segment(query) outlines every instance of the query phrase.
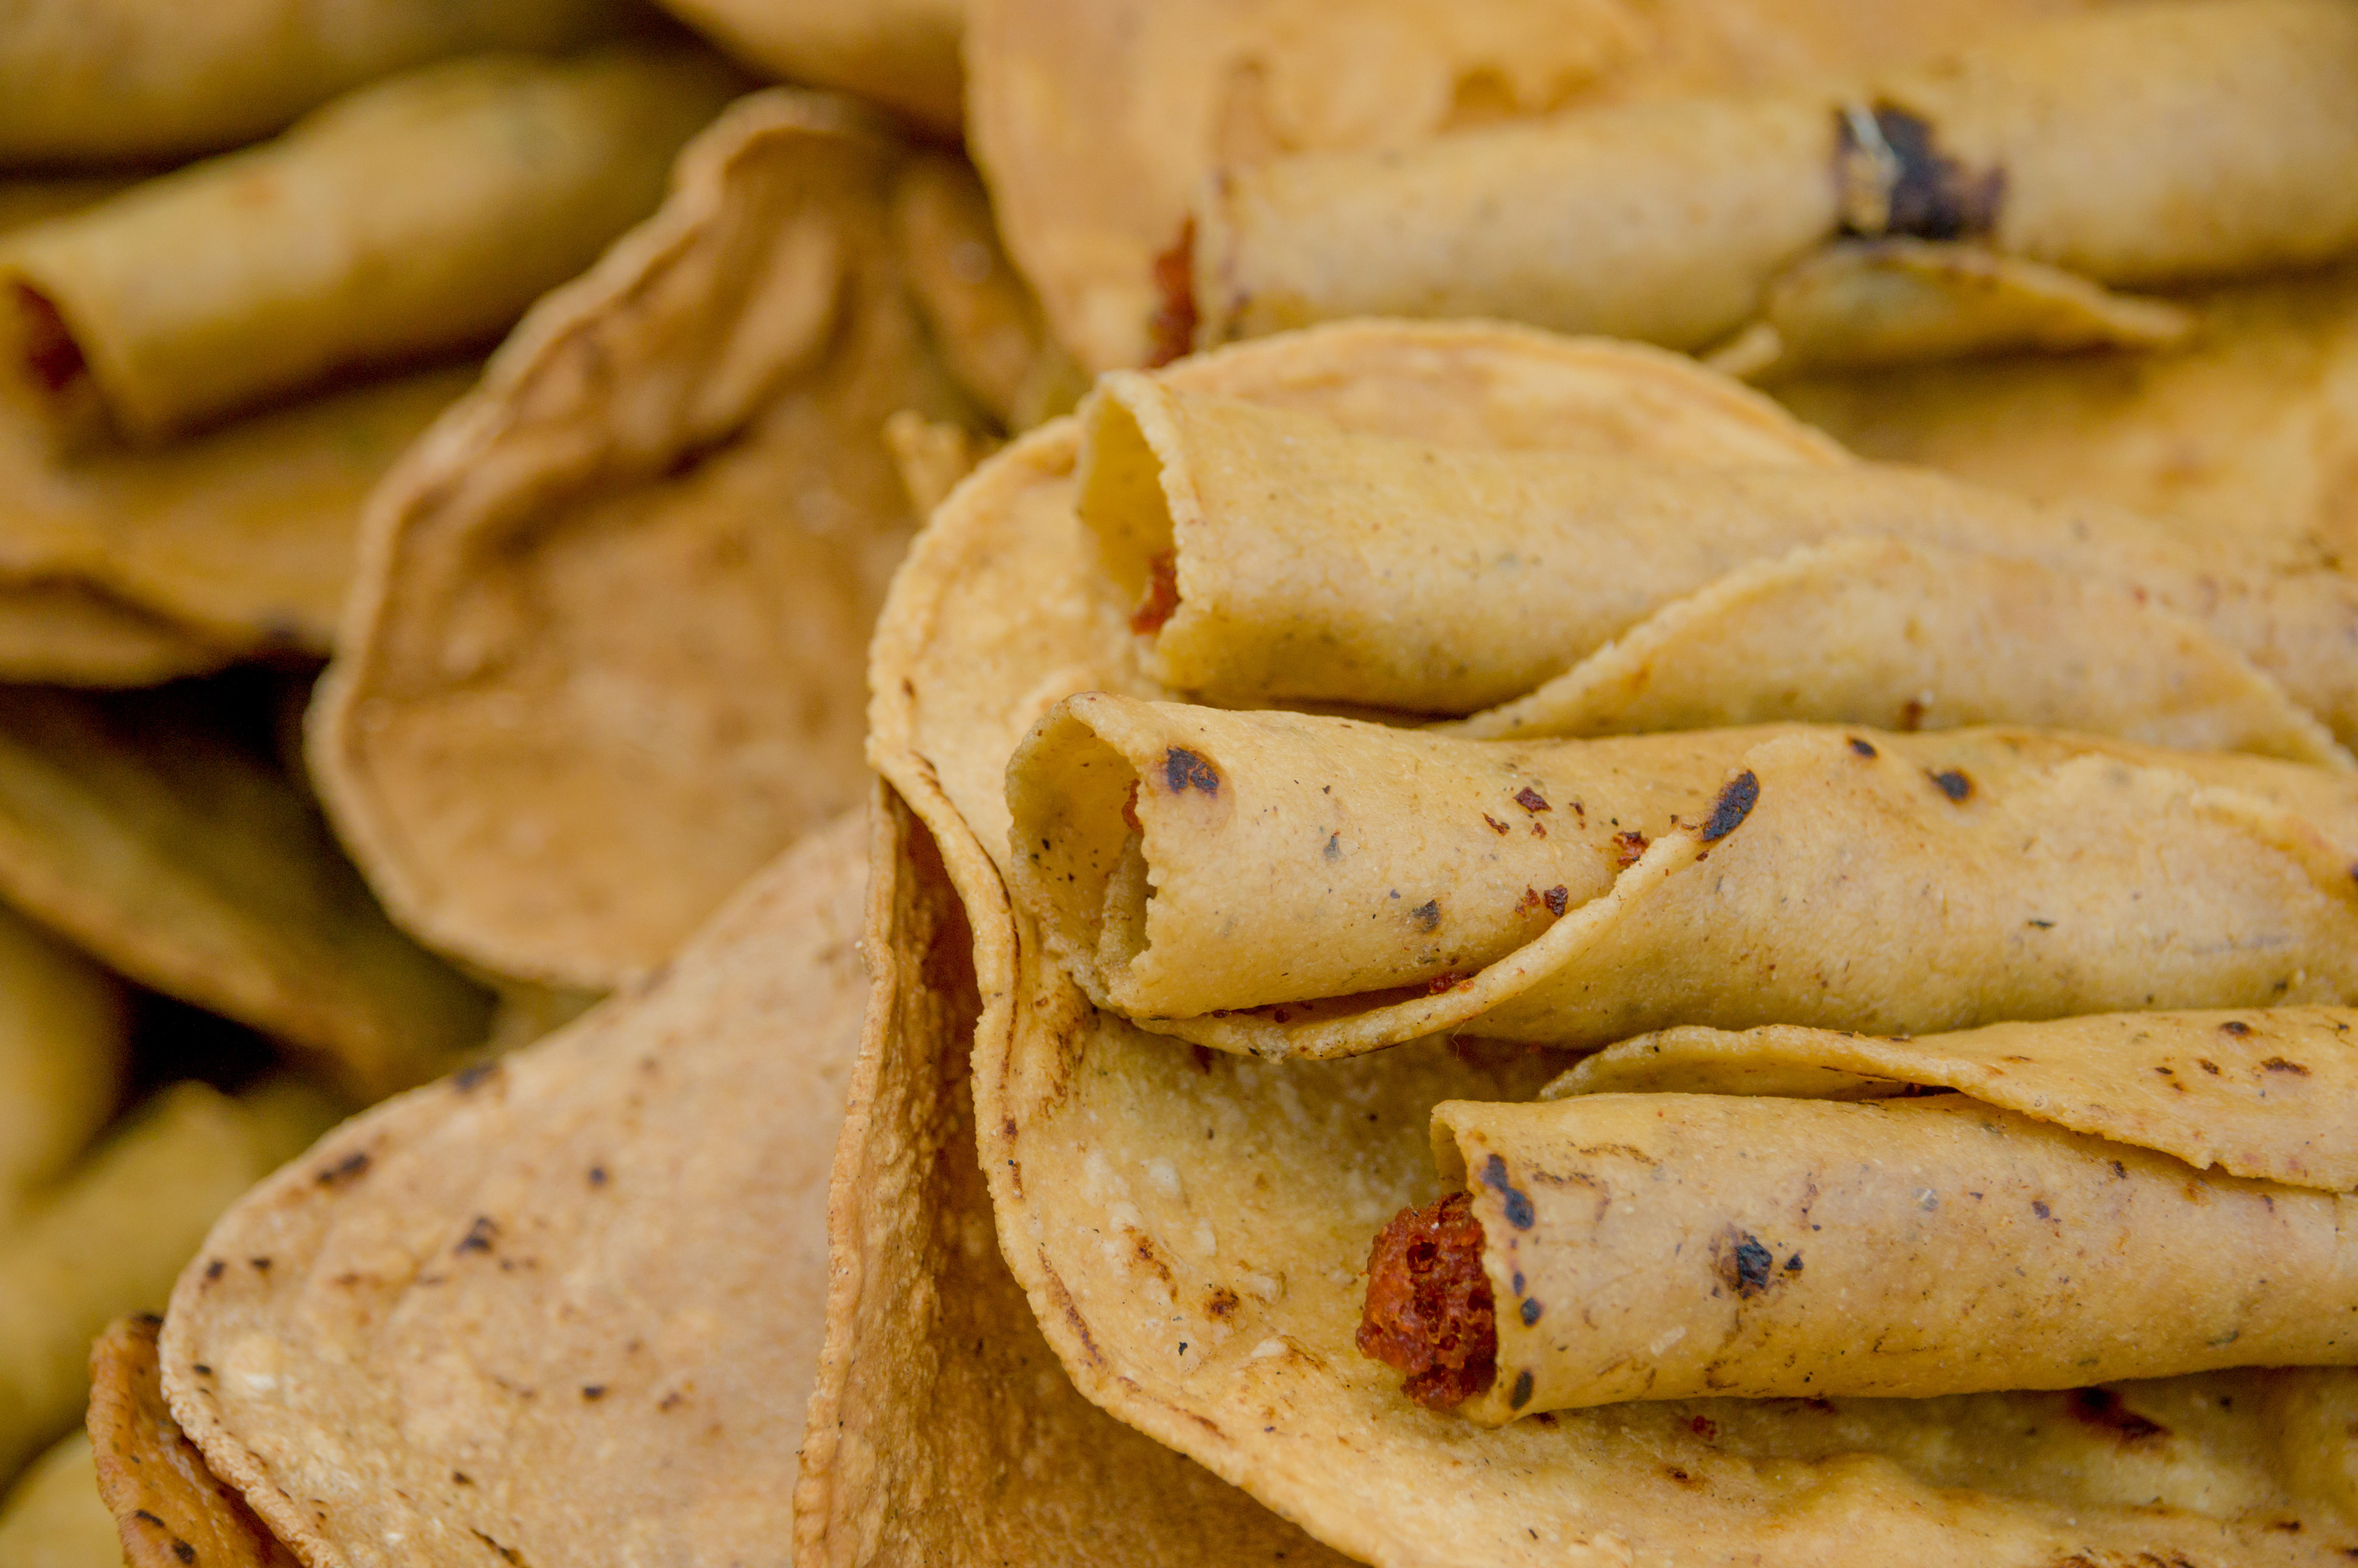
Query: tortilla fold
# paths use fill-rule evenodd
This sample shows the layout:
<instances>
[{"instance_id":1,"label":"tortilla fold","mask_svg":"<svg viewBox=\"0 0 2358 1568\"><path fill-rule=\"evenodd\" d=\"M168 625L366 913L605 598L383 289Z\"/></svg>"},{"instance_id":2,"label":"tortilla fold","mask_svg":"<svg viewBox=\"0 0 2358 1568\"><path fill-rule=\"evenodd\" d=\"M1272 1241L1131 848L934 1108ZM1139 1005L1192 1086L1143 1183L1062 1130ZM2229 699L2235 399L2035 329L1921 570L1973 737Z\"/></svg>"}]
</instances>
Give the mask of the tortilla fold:
<instances>
[{"instance_id":1,"label":"tortilla fold","mask_svg":"<svg viewBox=\"0 0 2358 1568\"><path fill-rule=\"evenodd\" d=\"M1150 673L1163 685L1223 703L1331 700L1420 712L1462 713L1523 696L1652 615L1743 567L1834 540L1876 536L1946 552L1989 556L2115 589L2104 628L2082 627L2077 654L2096 659L2156 602L2172 617L2126 633L2127 643L2182 639L2190 622L2207 630L2226 666L2249 659L2343 737L2358 736L2358 684L2342 653L2358 626L2358 586L2340 571L2291 566L2178 524L2078 503L2037 503L1900 468L1650 462L1545 452L1471 450L1355 431L1317 416L1163 385L1134 372L1109 376L1085 415L1077 504L1117 589L1136 603ZM2001 638L1954 657L1958 685L1992 681L1981 653L1994 646L2034 690L2049 649L2004 651ZM1879 697L1886 708L1927 689L1904 676ZM1979 615L2003 618L2010 589L1994 584ZM1807 717L1866 719L1832 703ZM1963 577L1943 596L1968 607Z\"/></svg>"},{"instance_id":2,"label":"tortilla fold","mask_svg":"<svg viewBox=\"0 0 2358 1568\"><path fill-rule=\"evenodd\" d=\"M666 8L776 79L842 90L888 105L939 133L961 129L962 77L959 49L968 0L871 0L850 6L809 0L661 0Z\"/></svg>"},{"instance_id":3,"label":"tortilla fold","mask_svg":"<svg viewBox=\"0 0 2358 1568\"><path fill-rule=\"evenodd\" d=\"M672 155L738 88L732 74L702 54L607 52L558 62L495 55L447 62L369 88L315 114L276 142L156 179L103 204L0 238L0 265L16 323L14 381L81 445L98 428L149 443L348 373L397 365L476 345L504 330L535 297L582 270L614 236L654 207Z\"/></svg>"},{"instance_id":4,"label":"tortilla fold","mask_svg":"<svg viewBox=\"0 0 2358 1568\"><path fill-rule=\"evenodd\" d=\"M1853 1104L1752 1097L1599 1094L1538 1105L1444 1103L1434 1109L1435 1154L1445 1185L1468 1190L1486 1236L1484 1264L1497 1295L1498 1376L1457 1412L1481 1423L1630 1399L1914 1397L2002 1390L2058 1389L2249 1365L2338 1365L2358 1360L2358 1252L2342 1240L2358 1198L2192 1170L2172 1157L2068 1130L1962 1097Z\"/></svg>"},{"instance_id":5,"label":"tortilla fold","mask_svg":"<svg viewBox=\"0 0 2358 1568\"><path fill-rule=\"evenodd\" d=\"M1457 740L1333 718L1217 710L1087 694L1055 708L1010 762L1011 892L1094 1001L1200 1044L1264 1054L1341 1055L1443 1031L1587 1046L1682 1022L1737 1028L1777 1022L1897 1033L2117 1009L2358 1000L2358 788L2347 774L2251 757L2163 752L2051 731L1967 730L1913 735L1804 725L1517 745Z\"/></svg>"},{"instance_id":6,"label":"tortilla fold","mask_svg":"<svg viewBox=\"0 0 2358 1568\"><path fill-rule=\"evenodd\" d=\"M1756 319L1778 275L1844 232L1971 241L2102 284L2150 286L2322 261L2358 243L2358 196L2342 174L2358 156L2358 17L2332 0L2187 0L2105 11L1994 38L1929 67L1870 78L1850 92L1636 104L1441 139L1399 154L1312 154L1226 174L1197 200L1195 269L1199 344L1367 313L1499 317L1700 351Z\"/></svg>"},{"instance_id":7,"label":"tortilla fold","mask_svg":"<svg viewBox=\"0 0 2358 1568\"><path fill-rule=\"evenodd\" d=\"M557 49L624 32L640 18L632 0L486 0L459 7L423 0L369 0L324 12L291 0L227 0L195 15L165 0L81 0L18 13L0 39L0 77L13 87L0 112L0 162L38 165L104 165L167 161L233 146L276 131L307 109L369 81L446 56L489 49Z\"/></svg>"}]
</instances>

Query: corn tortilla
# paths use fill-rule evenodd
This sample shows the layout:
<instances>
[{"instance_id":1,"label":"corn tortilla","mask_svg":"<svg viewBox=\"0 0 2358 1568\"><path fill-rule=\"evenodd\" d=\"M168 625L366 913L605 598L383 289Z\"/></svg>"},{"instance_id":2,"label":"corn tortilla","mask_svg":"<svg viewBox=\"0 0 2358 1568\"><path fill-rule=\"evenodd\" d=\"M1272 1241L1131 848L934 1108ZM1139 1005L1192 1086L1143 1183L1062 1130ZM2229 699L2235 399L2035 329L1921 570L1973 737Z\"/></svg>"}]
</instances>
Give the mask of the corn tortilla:
<instances>
[{"instance_id":1,"label":"corn tortilla","mask_svg":"<svg viewBox=\"0 0 2358 1568\"><path fill-rule=\"evenodd\" d=\"M960 129L962 88L959 49L967 0L868 0L858 5L831 5L826 0L662 0L665 7L719 41L733 54L778 79L843 90L885 104L939 133Z\"/></svg>"}]
</instances>

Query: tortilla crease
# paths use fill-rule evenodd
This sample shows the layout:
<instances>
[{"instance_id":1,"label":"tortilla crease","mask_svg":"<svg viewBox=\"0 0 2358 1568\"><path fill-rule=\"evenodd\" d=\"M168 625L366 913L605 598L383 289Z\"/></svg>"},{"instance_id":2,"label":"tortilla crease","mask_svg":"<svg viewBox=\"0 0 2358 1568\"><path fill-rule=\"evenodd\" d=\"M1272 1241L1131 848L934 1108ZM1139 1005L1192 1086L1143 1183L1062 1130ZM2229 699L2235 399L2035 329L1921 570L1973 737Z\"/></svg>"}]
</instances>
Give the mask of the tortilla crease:
<instances>
[{"instance_id":1,"label":"tortilla crease","mask_svg":"<svg viewBox=\"0 0 2358 1568\"><path fill-rule=\"evenodd\" d=\"M1991 38L1905 72L1870 71L1847 86L1813 83L1774 93L1632 103L1432 141L1397 153L1310 152L1223 175L1196 196L1191 268L1197 344L1362 315L1493 316L1704 351L1753 325L1781 275L1848 235L1973 243L2105 286L2155 287L2321 264L2358 247L2358 203L2343 173L2358 152L2358 23L2337 0L2186 0L2084 15ZM1920 290L1905 341L1918 350L2008 347L2023 339L2018 310L1990 311L1980 290ZM2115 321L2168 314L2082 291L2082 304ZM1900 344L1870 338L1870 356Z\"/></svg>"},{"instance_id":2,"label":"tortilla crease","mask_svg":"<svg viewBox=\"0 0 2358 1568\"><path fill-rule=\"evenodd\" d=\"M2358 1413L2358 1379L2340 1371L2235 1371L2074 1393L1971 1395L1931 1400L1660 1402L1548 1417L1494 1433L1417 1408L1354 1344L1368 1238L1397 1209L1437 1195L1427 1123L1444 1098L1531 1099L1566 1056L1426 1042L1339 1063L1274 1063L1189 1049L1090 1009L1008 903L996 857L1008 840L1002 769L1017 741L1056 699L1087 689L1160 695L1141 672L1124 604L1104 593L1072 503L1073 429L1051 425L986 464L938 512L896 585L873 644L871 756L933 832L976 932L976 1122L1003 1253L1081 1391L1352 1555L1380 1564L1628 1563L1721 1558L1783 1563L2128 1564L2141 1551L2197 1564L2330 1562L2358 1508L2346 1423ZM1434 440L1580 441L1641 453L1779 439L1749 402L1657 356L1512 332L1362 325L1206 355L1166 372L1169 383L1298 406Z\"/></svg>"},{"instance_id":3,"label":"tortilla crease","mask_svg":"<svg viewBox=\"0 0 2358 1568\"><path fill-rule=\"evenodd\" d=\"M488 997L390 924L312 807L280 773L196 723L178 695L167 691L94 697L36 687L0 688L0 897L134 980L239 1021L318 1058L352 1095L371 1099L447 1071L458 1053L480 1044L488 1025Z\"/></svg>"},{"instance_id":4,"label":"tortilla crease","mask_svg":"<svg viewBox=\"0 0 2358 1568\"><path fill-rule=\"evenodd\" d=\"M2083 10L2082 0L1945 0L1895 6L1866 0L1584 0L1574 5L1490 0L1441 6L1411 0L1336 6L1314 0L973 0L968 35L968 136L991 188L1011 253L1040 293L1058 339L1092 372L1147 362L1152 351L1153 260L1177 239L1199 182L1215 169L1241 170L1284 154L1325 149L1400 147L1467 126L1625 99L1760 90L1887 69L1953 49L2034 19Z\"/></svg>"},{"instance_id":5,"label":"tortilla crease","mask_svg":"<svg viewBox=\"0 0 2358 1568\"><path fill-rule=\"evenodd\" d=\"M779 78L850 92L888 105L937 133L962 129L959 46L968 0L863 0L858 5L806 0L660 0L664 7L714 38L737 57Z\"/></svg>"},{"instance_id":6,"label":"tortilla crease","mask_svg":"<svg viewBox=\"0 0 2358 1568\"><path fill-rule=\"evenodd\" d=\"M705 50L613 50L558 60L493 55L447 61L374 84L320 109L277 140L150 180L101 204L0 236L0 266L16 327L14 390L56 425L65 446L151 445L360 372L382 372L473 348L508 328L536 297L589 266L609 242L656 205L672 157L741 86L738 77Z\"/></svg>"},{"instance_id":7,"label":"tortilla crease","mask_svg":"<svg viewBox=\"0 0 2358 1568\"><path fill-rule=\"evenodd\" d=\"M77 4L27 14L0 38L0 75L12 88L0 108L0 160L14 165L105 165L167 161L240 145L276 130L306 110L365 81L442 57L490 49L557 50L618 35L642 21L633 0L481 0L457 6L436 0L364 0L322 11L299 0L226 0L194 12L174 0L78 0Z\"/></svg>"},{"instance_id":8,"label":"tortilla crease","mask_svg":"<svg viewBox=\"0 0 2358 1568\"><path fill-rule=\"evenodd\" d=\"M194 1081L176 1084L158 1094L0 1236L0 1475L8 1476L72 1426L86 1407L89 1345L106 1325L124 1313L157 1307L210 1226L248 1186L317 1135L332 1119L332 1108L317 1091L283 1077L266 1081L233 1098Z\"/></svg>"},{"instance_id":9,"label":"tortilla crease","mask_svg":"<svg viewBox=\"0 0 2358 1568\"><path fill-rule=\"evenodd\" d=\"M329 811L396 918L427 941L496 974L599 990L660 961L754 869L863 790L861 649L914 522L881 427L900 408L973 424L979 416L934 356L889 239L888 200L912 157L843 101L774 90L741 101L683 154L666 205L587 275L543 301L493 361L483 385L433 427L372 501L346 632L314 711L310 755Z\"/></svg>"},{"instance_id":10,"label":"tortilla crease","mask_svg":"<svg viewBox=\"0 0 2358 1568\"><path fill-rule=\"evenodd\" d=\"M2180 516L2292 561L2358 561L2358 267L2348 266L2210 289L2178 300L2199 319L2190 341L2171 352L2035 356L1781 382L1772 391L1790 409L1869 459L1931 467L1982 484L2047 501L2075 497L2117 504L2153 516Z\"/></svg>"},{"instance_id":11,"label":"tortilla crease","mask_svg":"<svg viewBox=\"0 0 2358 1568\"><path fill-rule=\"evenodd\" d=\"M114 1323L92 1348L87 1442L94 1457L97 1491L120 1539L120 1555L129 1568L296 1568L297 1560L245 1506L238 1493L213 1475L166 1406L160 1385L157 1341L162 1319L144 1314Z\"/></svg>"},{"instance_id":12,"label":"tortilla crease","mask_svg":"<svg viewBox=\"0 0 2358 1568\"><path fill-rule=\"evenodd\" d=\"M0 1559L17 1568L122 1568L125 1559L112 1518L96 1492L91 1440L78 1431L62 1439L26 1470L0 1499ZM151 1568L150 1563L139 1562L131 1568ZM233 1562L226 1568L244 1568Z\"/></svg>"}]
</instances>

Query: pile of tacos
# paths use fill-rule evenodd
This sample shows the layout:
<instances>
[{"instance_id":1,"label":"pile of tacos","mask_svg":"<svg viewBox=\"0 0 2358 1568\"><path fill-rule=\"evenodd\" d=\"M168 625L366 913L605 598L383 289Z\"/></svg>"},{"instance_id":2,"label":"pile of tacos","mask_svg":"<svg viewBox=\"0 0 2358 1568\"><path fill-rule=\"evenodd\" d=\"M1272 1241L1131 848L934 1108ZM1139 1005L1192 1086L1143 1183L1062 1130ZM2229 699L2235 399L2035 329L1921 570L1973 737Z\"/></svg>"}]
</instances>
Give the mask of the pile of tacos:
<instances>
[{"instance_id":1,"label":"pile of tacos","mask_svg":"<svg viewBox=\"0 0 2358 1568\"><path fill-rule=\"evenodd\" d=\"M0 25L0 1563L34 1568L1256 1563L2289 1568L2358 1557L2358 13L2348 0L903 0L857 6L715 0L230 0L197 22L151 0L86 0Z\"/></svg>"}]
</instances>

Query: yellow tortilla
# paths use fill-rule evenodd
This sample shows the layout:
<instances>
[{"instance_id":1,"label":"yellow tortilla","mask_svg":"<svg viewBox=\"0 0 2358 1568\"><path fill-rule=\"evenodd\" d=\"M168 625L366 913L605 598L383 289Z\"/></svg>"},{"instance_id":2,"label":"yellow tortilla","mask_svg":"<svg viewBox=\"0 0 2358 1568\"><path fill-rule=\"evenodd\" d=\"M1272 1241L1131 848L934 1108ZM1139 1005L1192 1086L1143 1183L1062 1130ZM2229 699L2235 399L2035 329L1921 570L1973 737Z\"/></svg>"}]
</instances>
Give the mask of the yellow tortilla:
<instances>
[{"instance_id":1,"label":"yellow tortilla","mask_svg":"<svg viewBox=\"0 0 2358 1568\"><path fill-rule=\"evenodd\" d=\"M744 100L685 153L667 204L583 278L545 300L495 359L482 386L435 427L374 497L346 636L312 724L313 766L338 826L397 919L433 946L505 976L595 991L660 962L746 876L811 825L860 797L861 663L871 617L914 522L882 430L901 408L971 424L979 419L930 347L890 237L888 199L914 155L840 101L776 91Z\"/></svg>"},{"instance_id":2,"label":"yellow tortilla","mask_svg":"<svg viewBox=\"0 0 2358 1568\"><path fill-rule=\"evenodd\" d=\"M900 175L892 199L893 239L905 265L912 292L947 364L965 388L1004 428L1020 430L1065 409L1047 406L1064 392L1070 367L1046 344L1037 303L1000 249L988 199L970 168L947 158L914 159Z\"/></svg>"},{"instance_id":3,"label":"yellow tortilla","mask_svg":"<svg viewBox=\"0 0 2358 1568\"><path fill-rule=\"evenodd\" d=\"M0 269L14 322L12 384L87 446L112 435L146 445L358 371L381 370L473 347L504 330L535 297L576 274L658 200L671 155L718 111L738 83L703 54L607 52L558 62L495 55L444 63L371 87L319 111L276 142L156 179L99 205L0 238Z\"/></svg>"},{"instance_id":4,"label":"yellow tortilla","mask_svg":"<svg viewBox=\"0 0 2358 1568\"><path fill-rule=\"evenodd\" d=\"M1543 1090L1543 1098L1597 1092L1768 1094L1799 1098L1880 1098L1920 1087L1943 1087L2080 1132L2164 1152L2197 1168L2217 1167L2234 1175L2343 1192L2358 1188L2358 1152L2335 1106L2358 1086L2358 1057L2347 1042L2358 1016L2337 1009L2274 1008L2237 1012L2137 1012L1996 1024L1967 1032L1892 1039L1844 1032L1770 1026L1736 1033L1686 1025L1620 1042L1585 1059Z\"/></svg>"},{"instance_id":5,"label":"yellow tortilla","mask_svg":"<svg viewBox=\"0 0 2358 1568\"><path fill-rule=\"evenodd\" d=\"M79 1431L61 1440L24 1473L0 1503L0 1557L16 1568L119 1568L124 1559L111 1516L96 1493L90 1439Z\"/></svg>"},{"instance_id":6,"label":"yellow tortilla","mask_svg":"<svg viewBox=\"0 0 2358 1568\"><path fill-rule=\"evenodd\" d=\"M2329 725L2358 737L2358 696L2342 654L2358 622L2358 590L2342 572L2293 566L2179 524L2085 504L2039 504L1893 467L1639 461L1584 454L1472 449L1357 431L1331 419L1163 385L1137 373L1114 373L1084 410L1077 502L1114 586L1134 605L1148 671L1165 685L1217 701L1312 700L1455 714L1519 697L1668 607L1743 568L1828 541L1876 537L2016 564L2015 576L2109 588L2110 626L2082 625L2070 649L2009 648L2001 636L1952 640L1959 674L1887 688L1882 703L1932 705L1946 686L1992 682L1991 652L2029 689L2073 657L2131 664L2150 642L2181 642L2193 620L2211 632L2220 676L2255 660ZM1966 620L2013 614L2014 583L1981 583L1985 608L1970 608L1971 573L1934 588ZM1714 606L1720 621L1763 620L1762 608L1723 599ZM2120 697L2101 667L2080 677L2109 701ZM1810 717L1866 717L1829 704Z\"/></svg>"},{"instance_id":7,"label":"yellow tortilla","mask_svg":"<svg viewBox=\"0 0 2358 1568\"><path fill-rule=\"evenodd\" d=\"M1415 0L1340 6L1299 0L974 0L966 48L970 76L968 133L1018 263L1039 291L1057 337L1091 372L1147 362L1157 300L1153 261L1177 240L1200 181L1216 169L1243 170L1288 154L1349 148L1401 149L1455 130L1623 99L1758 90L1892 68L2083 6L2073 0L1945 0L1895 6L1868 0L1586 0L1570 6L1484 0L1439 7Z\"/></svg>"},{"instance_id":8,"label":"yellow tortilla","mask_svg":"<svg viewBox=\"0 0 2358 1568\"><path fill-rule=\"evenodd\" d=\"M976 1126L1003 1250L1061 1360L1087 1396L1280 1509L1335 1548L1379 1564L1523 1564L1757 1557L1770 1565L1905 1562L2039 1568L2071 1557L2319 1563L2358 1539L2346 1419L2358 1414L2358 1381L2343 1371L2210 1374L2075 1395L1997 1393L1927 1400L1650 1402L1481 1430L1401 1400L1394 1376L1353 1348L1369 1237L1396 1209L1435 1196L1428 1119L1440 1100L1529 1100L1563 1056L1433 1040L1342 1062L1272 1062L1189 1049L1092 1009L1003 892L1004 762L1028 727L1059 697L1091 689L1163 696L1138 667L1125 603L1098 589L1092 546L1072 511L1072 428L1052 425L979 469L937 514L896 586L874 643L871 755L935 833L976 934ZM1650 357L1497 331L1358 326L1226 351L1171 370L1170 384L1275 402L1428 440L1657 451L1663 433L1752 430L1747 406Z\"/></svg>"},{"instance_id":9,"label":"yellow tortilla","mask_svg":"<svg viewBox=\"0 0 2358 1568\"><path fill-rule=\"evenodd\" d=\"M733 54L779 79L844 90L888 105L937 132L960 129L961 83L959 49L968 0L864 0L855 6L832 4L826 0L663 0L665 7L719 41Z\"/></svg>"},{"instance_id":10,"label":"yellow tortilla","mask_svg":"<svg viewBox=\"0 0 2358 1568\"><path fill-rule=\"evenodd\" d=\"M120 1130L32 1211L0 1231L0 1475L10 1475L71 1425L85 1406L89 1344L116 1315L158 1305L212 1221L250 1184L311 1139L330 1118L317 1092L280 1080L233 1099L193 1082L172 1087Z\"/></svg>"},{"instance_id":11,"label":"yellow tortilla","mask_svg":"<svg viewBox=\"0 0 2358 1568\"><path fill-rule=\"evenodd\" d=\"M1780 95L1641 103L1434 141L1403 154L1313 153L1226 175L1198 197L1193 272L1201 344L1370 313L1500 317L1570 330L1608 332L1693 351L1710 347L1758 318L1779 276L1845 233L1972 242L2100 284L2146 287L2315 264L2358 245L2358 200L2343 174L2358 153L2358 20L2335 0L2177 0L2028 27L1906 72L1873 72L1846 91L1816 85ZM1956 299L1955 343L1993 341L1971 299ZM1948 329L1909 334L1918 350L1942 346Z\"/></svg>"},{"instance_id":12,"label":"yellow tortilla","mask_svg":"<svg viewBox=\"0 0 2358 1568\"><path fill-rule=\"evenodd\" d=\"M132 979L240 1021L317 1058L354 1095L372 1098L434 1076L484 1036L489 999L391 925L310 805L274 770L202 727L173 694L129 694L103 699L38 688L0 689L0 897Z\"/></svg>"},{"instance_id":13,"label":"yellow tortilla","mask_svg":"<svg viewBox=\"0 0 2358 1568\"><path fill-rule=\"evenodd\" d=\"M132 1568L186 1568L183 1548L208 1568L294 1568L297 1560L244 1506L237 1493L214 1476L171 1415L161 1393L157 1344L162 1320L150 1314L119 1319L99 1338L91 1355L92 1396L83 1451L94 1456L94 1495L108 1523L109 1567L120 1561Z\"/></svg>"},{"instance_id":14,"label":"yellow tortilla","mask_svg":"<svg viewBox=\"0 0 2358 1568\"><path fill-rule=\"evenodd\" d=\"M129 1064L129 1016L121 984L96 965L10 911L0 910L0 1226L21 1209L32 1193L64 1171L112 1117L126 1079Z\"/></svg>"},{"instance_id":15,"label":"yellow tortilla","mask_svg":"<svg viewBox=\"0 0 2358 1568\"><path fill-rule=\"evenodd\" d=\"M0 40L0 74L14 89L0 108L0 161L41 166L163 161L232 146L276 131L301 112L372 79L445 56L493 49L557 49L611 36L630 27L637 14L626 0L484 0L457 7L423 0L367 0L326 13L286 0L233 0L193 13L170 0L82 0L19 14Z\"/></svg>"},{"instance_id":16,"label":"yellow tortilla","mask_svg":"<svg viewBox=\"0 0 2358 1568\"><path fill-rule=\"evenodd\" d=\"M2077 497L2185 519L2298 560L2358 560L2358 268L2343 267L2212 289L2181 301L2200 321L2193 339L2169 353L2031 357L1780 382L1774 392L1791 409L1870 459L1931 466L1969 481L2046 500Z\"/></svg>"}]
</instances>

